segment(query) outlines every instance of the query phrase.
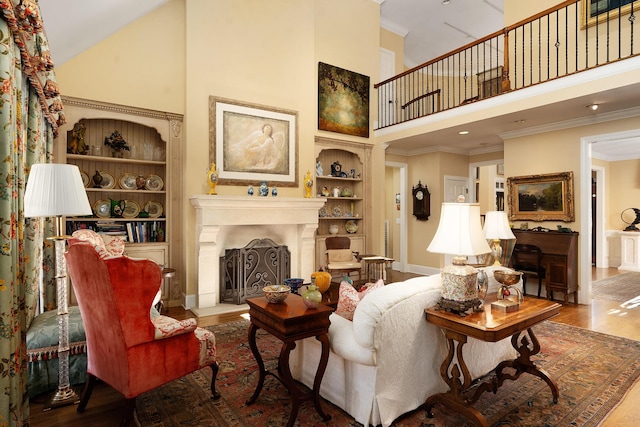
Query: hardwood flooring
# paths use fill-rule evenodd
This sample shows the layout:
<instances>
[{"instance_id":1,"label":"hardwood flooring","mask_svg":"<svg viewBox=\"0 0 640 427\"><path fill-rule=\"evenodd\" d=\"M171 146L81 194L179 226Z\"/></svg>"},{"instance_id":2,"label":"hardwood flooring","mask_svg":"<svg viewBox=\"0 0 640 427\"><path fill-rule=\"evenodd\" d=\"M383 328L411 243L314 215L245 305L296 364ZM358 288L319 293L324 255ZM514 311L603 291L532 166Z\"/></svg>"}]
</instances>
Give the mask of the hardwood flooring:
<instances>
[{"instance_id":1,"label":"hardwood flooring","mask_svg":"<svg viewBox=\"0 0 640 427\"><path fill-rule=\"evenodd\" d=\"M76 414L76 405L57 408L46 412L42 411L46 396L38 396L30 401L31 427L41 426L54 427L60 426L71 427L83 427L89 425L96 427L116 426L124 409L124 398L107 385L99 383L95 388L86 410L83 414ZM593 300L591 305L581 305L567 304L563 306L558 317L554 318L555 321L608 334L640 340L640 307L622 309L619 303L606 301ZM640 383L637 383L629 392L619 405L601 425L603 427L614 427L640 425L640 411L637 411L637 402L640 402ZM198 325L204 327L240 319L242 313L216 315L198 318ZM596 280L618 274L618 270L614 268L608 269L593 269L592 279ZM180 319L195 317L192 313L181 308L169 308L168 315ZM402 273L395 271L389 271L389 281L397 281L416 276L409 273Z\"/></svg>"}]
</instances>

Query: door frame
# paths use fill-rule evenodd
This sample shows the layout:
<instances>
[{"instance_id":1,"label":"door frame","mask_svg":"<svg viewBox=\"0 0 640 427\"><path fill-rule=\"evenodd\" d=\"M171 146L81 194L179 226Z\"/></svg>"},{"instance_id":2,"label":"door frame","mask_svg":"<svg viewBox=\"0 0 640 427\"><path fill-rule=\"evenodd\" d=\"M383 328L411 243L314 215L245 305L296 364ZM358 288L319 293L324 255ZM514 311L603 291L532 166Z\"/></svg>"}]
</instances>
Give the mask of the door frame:
<instances>
[{"instance_id":1,"label":"door frame","mask_svg":"<svg viewBox=\"0 0 640 427\"><path fill-rule=\"evenodd\" d=\"M385 166L399 169L400 175L400 187L398 192L400 193L400 236L399 236L400 255L399 259L394 260L393 265L393 269L402 272L408 271L407 263L408 255L408 213L407 206L408 164L404 163L385 161Z\"/></svg>"}]
</instances>

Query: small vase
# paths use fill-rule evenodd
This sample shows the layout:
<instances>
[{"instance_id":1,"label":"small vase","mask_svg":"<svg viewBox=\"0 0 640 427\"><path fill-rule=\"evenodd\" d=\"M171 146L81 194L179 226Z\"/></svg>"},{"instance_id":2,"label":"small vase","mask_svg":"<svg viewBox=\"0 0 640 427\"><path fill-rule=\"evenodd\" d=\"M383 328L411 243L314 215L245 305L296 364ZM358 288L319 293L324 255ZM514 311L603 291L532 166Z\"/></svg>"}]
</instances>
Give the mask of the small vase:
<instances>
[{"instance_id":1,"label":"small vase","mask_svg":"<svg viewBox=\"0 0 640 427\"><path fill-rule=\"evenodd\" d=\"M307 288L302 297L305 305L309 308L317 308L322 301L322 294L318 290L317 286L310 284Z\"/></svg>"},{"instance_id":2,"label":"small vase","mask_svg":"<svg viewBox=\"0 0 640 427\"><path fill-rule=\"evenodd\" d=\"M478 298L484 305L484 301L488 290L489 283L487 273L483 270L479 270L477 278Z\"/></svg>"}]
</instances>

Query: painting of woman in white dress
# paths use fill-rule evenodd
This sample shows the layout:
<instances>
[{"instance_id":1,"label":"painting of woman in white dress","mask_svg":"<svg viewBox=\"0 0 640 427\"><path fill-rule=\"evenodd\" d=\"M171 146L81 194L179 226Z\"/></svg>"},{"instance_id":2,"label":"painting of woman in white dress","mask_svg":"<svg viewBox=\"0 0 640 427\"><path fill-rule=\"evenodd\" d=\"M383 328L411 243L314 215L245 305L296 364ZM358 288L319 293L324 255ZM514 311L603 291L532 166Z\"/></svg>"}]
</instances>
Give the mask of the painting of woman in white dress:
<instances>
[{"instance_id":1,"label":"painting of woman in white dress","mask_svg":"<svg viewBox=\"0 0 640 427\"><path fill-rule=\"evenodd\" d=\"M218 183L225 185L254 185L262 181L267 181L272 185L284 187L298 187L298 150L297 125L298 115L296 111L248 103L210 96L209 101L209 163L215 163L219 172Z\"/></svg>"},{"instance_id":2,"label":"painting of woman in white dress","mask_svg":"<svg viewBox=\"0 0 640 427\"><path fill-rule=\"evenodd\" d=\"M224 129L224 160L225 170L232 172L254 172L285 175L289 174L289 159L288 140L289 122L282 120L254 116L231 112L225 112L224 117L225 124Z\"/></svg>"}]
</instances>

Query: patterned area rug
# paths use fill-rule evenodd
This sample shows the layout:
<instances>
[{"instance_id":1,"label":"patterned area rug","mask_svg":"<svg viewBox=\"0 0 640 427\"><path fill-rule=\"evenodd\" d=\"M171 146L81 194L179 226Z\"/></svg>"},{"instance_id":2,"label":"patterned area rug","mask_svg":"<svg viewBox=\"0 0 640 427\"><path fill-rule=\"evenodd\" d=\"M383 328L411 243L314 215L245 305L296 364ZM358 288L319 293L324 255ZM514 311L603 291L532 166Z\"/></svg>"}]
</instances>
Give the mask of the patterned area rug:
<instances>
[{"instance_id":1,"label":"patterned area rug","mask_svg":"<svg viewBox=\"0 0 640 427\"><path fill-rule=\"evenodd\" d=\"M506 381L496 394L485 393L475 405L492 426L597 426L616 405L640 375L640 342L611 336L553 322L548 321L533 328L543 348L536 360L557 382L560 392L559 402L554 405L549 387L536 377L524 373L517 381ZM264 387L256 403L248 406L244 403L253 393L257 379L257 366L247 343L248 321L237 321L209 328L216 333L220 366L218 386L223 398L212 402L209 389L210 369L202 370L143 395L137 399L137 423L143 427L213 426L282 426L286 424L291 406L287 390L273 376L267 376ZM399 427L431 426L436 427L469 425L465 419L436 405L433 418L428 418L422 408L398 418L393 425ZM295 426L361 426L347 414L323 399L323 409L333 417L327 424L317 415L310 402L303 402ZM280 348L279 341L258 330L258 345L268 368L275 368Z\"/></svg>"},{"instance_id":2,"label":"patterned area rug","mask_svg":"<svg viewBox=\"0 0 640 427\"><path fill-rule=\"evenodd\" d=\"M640 301L640 273L636 272L627 272L611 277L599 280L592 283L592 298L602 300L625 302L632 300Z\"/></svg>"}]
</instances>

